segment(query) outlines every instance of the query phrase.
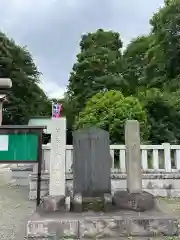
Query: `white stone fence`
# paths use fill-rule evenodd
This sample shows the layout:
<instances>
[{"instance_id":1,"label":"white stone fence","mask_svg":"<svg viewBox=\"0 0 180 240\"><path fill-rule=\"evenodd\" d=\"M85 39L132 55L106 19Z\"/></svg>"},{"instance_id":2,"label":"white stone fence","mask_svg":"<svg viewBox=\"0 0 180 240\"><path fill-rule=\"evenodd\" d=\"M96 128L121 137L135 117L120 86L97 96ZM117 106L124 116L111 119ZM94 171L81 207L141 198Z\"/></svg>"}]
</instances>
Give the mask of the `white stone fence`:
<instances>
[{"instance_id":1,"label":"white stone fence","mask_svg":"<svg viewBox=\"0 0 180 240\"><path fill-rule=\"evenodd\" d=\"M164 143L161 145L141 145L141 153L142 171L146 173L151 172L167 172L165 173L174 172L180 172L180 145L171 145L168 143ZM115 173L124 173L126 172L125 163L125 145L110 145L110 152L112 159L112 172ZM66 149L66 173L72 173L73 151L73 146L67 144ZM43 152L43 161L44 159L43 169L47 172L49 172L49 167L51 146L52 145L48 144L42 146Z\"/></svg>"}]
</instances>

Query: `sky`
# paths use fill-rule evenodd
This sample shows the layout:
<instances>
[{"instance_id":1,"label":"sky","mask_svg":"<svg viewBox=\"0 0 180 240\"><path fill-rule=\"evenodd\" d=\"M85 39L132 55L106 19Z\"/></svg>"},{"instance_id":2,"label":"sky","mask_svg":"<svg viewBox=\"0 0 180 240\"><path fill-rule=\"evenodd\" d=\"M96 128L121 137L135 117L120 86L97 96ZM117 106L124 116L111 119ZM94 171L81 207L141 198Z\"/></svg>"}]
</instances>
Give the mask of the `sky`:
<instances>
[{"instance_id":1,"label":"sky","mask_svg":"<svg viewBox=\"0 0 180 240\"><path fill-rule=\"evenodd\" d=\"M17 44L27 47L31 53L39 71L42 73L41 80L41 86L50 97L62 97L68 82L69 75L76 60L76 55L79 50L79 44L82 34L95 31L99 28L116 31L120 33L121 38L126 46L131 39L140 35L147 34L150 30L149 20L153 14L163 5L164 0L0 0L0 30L7 34L7 36L14 39Z\"/></svg>"}]
</instances>

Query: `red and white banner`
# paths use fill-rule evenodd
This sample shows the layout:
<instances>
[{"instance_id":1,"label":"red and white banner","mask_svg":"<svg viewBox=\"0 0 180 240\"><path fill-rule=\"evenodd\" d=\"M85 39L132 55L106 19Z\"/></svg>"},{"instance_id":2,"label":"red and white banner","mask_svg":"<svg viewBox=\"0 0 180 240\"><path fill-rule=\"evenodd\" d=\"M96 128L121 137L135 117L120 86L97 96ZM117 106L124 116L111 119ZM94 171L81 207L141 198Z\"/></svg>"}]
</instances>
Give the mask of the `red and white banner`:
<instances>
[{"instance_id":1,"label":"red and white banner","mask_svg":"<svg viewBox=\"0 0 180 240\"><path fill-rule=\"evenodd\" d=\"M60 118L62 108L62 104L56 103L55 105L53 102L52 107L52 118Z\"/></svg>"}]
</instances>

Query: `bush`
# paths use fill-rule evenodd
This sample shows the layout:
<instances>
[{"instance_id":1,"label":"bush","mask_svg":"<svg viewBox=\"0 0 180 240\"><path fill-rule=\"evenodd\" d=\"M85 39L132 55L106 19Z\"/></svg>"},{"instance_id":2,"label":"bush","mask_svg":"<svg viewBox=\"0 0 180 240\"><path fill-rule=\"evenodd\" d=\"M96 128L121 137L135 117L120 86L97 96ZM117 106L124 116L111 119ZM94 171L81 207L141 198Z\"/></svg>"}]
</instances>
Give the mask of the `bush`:
<instances>
[{"instance_id":1,"label":"bush","mask_svg":"<svg viewBox=\"0 0 180 240\"><path fill-rule=\"evenodd\" d=\"M116 91L110 90L112 91L101 92L93 96L87 103L84 110L78 116L75 121L74 129L77 129L94 126L101 128L109 132L111 141L111 144L115 144L124 143L124 125L126 121L131 119L138 120L140 124L141 136L142 140L147 140L149 135L149 127L147 124L147 118L146 113L142 106L137 98L133 97L124 97L120 91Z\"/></svg>"}]
</instances>

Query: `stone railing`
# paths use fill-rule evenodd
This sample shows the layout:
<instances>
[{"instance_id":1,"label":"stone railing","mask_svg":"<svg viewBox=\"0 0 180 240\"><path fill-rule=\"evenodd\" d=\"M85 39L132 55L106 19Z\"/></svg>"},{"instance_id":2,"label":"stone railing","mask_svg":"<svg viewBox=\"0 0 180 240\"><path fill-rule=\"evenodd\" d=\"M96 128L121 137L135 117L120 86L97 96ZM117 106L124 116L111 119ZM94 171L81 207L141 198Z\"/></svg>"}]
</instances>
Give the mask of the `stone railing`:
<instances>
[{"instance_id":1,"label":"stone railing","mask_svg":"<svg viewBox=\"0 0 180 240\"><path fill-rule=\"evenodd\" d=\"M164 143L161 145L141 145L141 156L142 168L143 172L179 172L180 170L180 145L171 145L168 143ZM125 145L110 145L110 152L112 160L112 172L117 173L124 173L126 172L125 163ZM72 173L73 150L73 146L67 144L66 149L66 173ZM46 145L43 145L43 151L44 167L43 167L45 171L49 172L50 150L50 144Z\"/></svg>"}]
</instances>

